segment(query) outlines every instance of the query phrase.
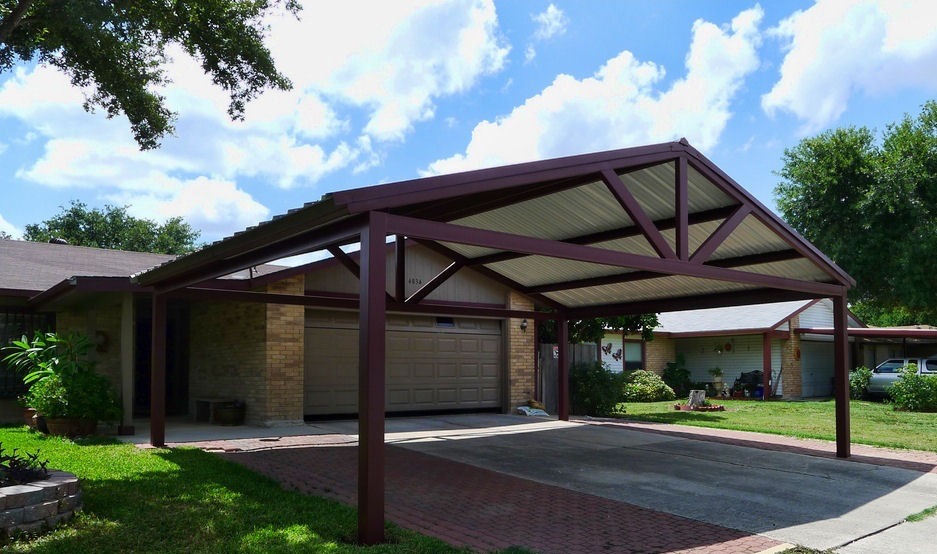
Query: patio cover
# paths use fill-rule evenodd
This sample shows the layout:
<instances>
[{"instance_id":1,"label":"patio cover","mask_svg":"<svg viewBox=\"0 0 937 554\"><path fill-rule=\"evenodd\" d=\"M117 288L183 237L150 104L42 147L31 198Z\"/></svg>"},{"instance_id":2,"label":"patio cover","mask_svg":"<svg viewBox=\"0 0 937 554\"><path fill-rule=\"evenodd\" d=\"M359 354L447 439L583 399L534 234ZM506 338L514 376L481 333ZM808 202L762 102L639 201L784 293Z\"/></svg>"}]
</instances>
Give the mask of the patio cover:
<instances>
[{"instance_id":1,"label":"patio cover","mask_svg":"<svg viewBox=\"0 0 937 554\"><path fill-rule=\"evenodd\" d=\"M462 268L470 268L536 301L538 312L466 307L458 314L556 320L560 346L559 418L568 420L567 321L585 318L830 297L834 304L837 455L849 457L846 292L855 281L685 141L674 142L507 166L337 192L134 277L139 284L154 287L151 442L164 444L164 389L165 301L167 294L191 294L240 300L360 309L359 380L359 539L369 544L383 539L384 338L387 311L432 311L434 307L420 302L439 285ZM233 291L212 291L204 281L279 258L325 249L360 279L360 294L356 300ZM451 264L409 297L404 294L406 244L409 239L450 258ZM395 291L385 290L387 237L396 237ZM338 248L361 241L360 265Z\"/></svg>"}]
</instances>

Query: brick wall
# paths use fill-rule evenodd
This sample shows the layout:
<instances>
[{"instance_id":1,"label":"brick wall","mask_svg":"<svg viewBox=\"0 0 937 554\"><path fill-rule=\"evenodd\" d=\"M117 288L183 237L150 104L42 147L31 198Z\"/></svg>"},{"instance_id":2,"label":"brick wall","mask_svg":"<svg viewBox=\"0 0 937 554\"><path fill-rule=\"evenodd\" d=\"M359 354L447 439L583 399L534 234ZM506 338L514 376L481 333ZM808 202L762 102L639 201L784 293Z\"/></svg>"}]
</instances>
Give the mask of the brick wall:
<instances>
[{"instance_id":1,"label":"brick wall","mask_svg":"<svg viewBox=\"0 0 937 554\"><path fill-rule=\"evenodd\" d=\"M528 327L525 332L519 328L523 319L509 318L506 323L507 327L506 338L507 343L506 354L508 374L507 382L508 388L506 396L509 404L504 408L509 412L519 405L534 397L536 389L535 384L535 349L536 326L532 320L528 320ZM511 291L508 295L507 301L509 309L524 310L533 310L533 302L528 298L518 293Z\"/></svg>"},{"instance_id":2,"label":"brick wall","mask_svg":"<svg viewBox=\"0 0 937 554\"><path fill-rule=\"evenodd\" d=\"M61 311L56 314L56 331L60 333L81 333L90 339L93 345L89 351L88 359L94 363L95 370L108 378L117 394L120 390L121 376L121 307L119 303L112 306L101 306L86 310L69 310Z\"/></svg>"},{"instance_id":3,"label":"brick wall","mask_svg":"<svg viewBox=\"0 0 937 554\"><path fill-rule=\"evenodd\" d=\"M789 340L782 341L781 359L782 371L781 381L783 397L788 398L797 398L803 396L801 363L799 355L800 349L800 337L796 333L791 332ZM789 329L796 329L799 325L799 316L795 316L789 320Z\"/></svg>"},{"instance_id":4,"label":"brick wall","mask_svg":"<svg viewBox=\"0 0 937 554\"><path fill-rule=\"evenodd\" d=\"M265 403L264 369L266 362L266 336L265 305L257 303L218 302L193 302L190 309L190 354L189 375L190 415L195 413L193 399L199 397L242 399L246 404L246 420L252 424L262 421Z\"/></svg>"},{"instance_id":5,"label":"brick wall","mask_svg":"<svg viewBox=\"0 0 937 554\"><path fill-rule=\"evenodd\" d=\"M663 375L667 363L675 361L676 355L675 343L670 337L655 336L653 340L645 342L645 369L653 372L659 375Z\"/></svg>"},{"instance_id":6,"label":"brick wall","mask_svg":"<svg viewBox=\"0 0 937 554\"><path fill-rule=\"evenodd\" d=\"M246 422L253 424L265 424L303 421L303 350L304 308L300 306L228 302L193 302L191 310L190 379L190 413L194 413L193 399L199 397L221 397L243 400L246 405ZM266 292L285 294L304 294L304 280L302 275L267 286Z\"/></svg>"},{"instance_id":7,"label":"brick wall","mask_svg":"<svg viewBox=\"0 0 937 554\"><path fill-rule=\"evenodd\" d=\"M304 307L300 305L272 305L266 305L266 377L267 393L263 416L264 422L301 422L303 417L304 381ZM269 285L266 292L299 295L304 294L305 277L301 275Z\"/></svg>"}]
</instances>

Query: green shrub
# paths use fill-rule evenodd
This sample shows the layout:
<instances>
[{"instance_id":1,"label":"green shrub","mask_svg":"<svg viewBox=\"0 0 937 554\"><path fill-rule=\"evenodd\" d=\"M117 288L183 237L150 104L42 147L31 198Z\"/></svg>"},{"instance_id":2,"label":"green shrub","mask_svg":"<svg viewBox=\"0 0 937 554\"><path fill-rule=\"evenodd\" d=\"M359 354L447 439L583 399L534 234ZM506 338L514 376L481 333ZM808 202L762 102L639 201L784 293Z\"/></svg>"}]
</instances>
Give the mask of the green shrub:
<instances>
[{"instance_id":1,"label":"green shrub","mask_svg":"<svg viewBox=\"0 0 937 554\"><path fill-rule=\"evenodd\" d=\"M937 412L937 375L918 375L916 364L910 364L901 370L901 374L896 382L888 389L888 393L896 409L918 412Z\"/></svg>"},{"instance_id":2,"label":"green shrub","mask_svg":"<svg viewBox=\"0 0 937 554\"><path fill-rule=\"evenodd\" d=\"M861 399L865 397L868 385L872 374L872 370L864 366L860 366L852 371L849 376L850 396L853 399Z\"/></svg>"},{"instance_id":3,"label":"green shrub","mask_svg":"<svg viewBox=\"0 0 937 554\"><path fill-rule=\"evenodd\" d=\"M667 400L672 400L676 398L674 390L664 382L662 378L656 374L652 372L644 370L638 370L627 373L624 380L623 393L624 402L651 402Z\"/></svg>"},{"instance_id":4,"label":"green shrub","mask_svg":"<svg viewBox=\"0 0 937 554\"><path fill-rule=\"evenodd\" d=\"M573 364L570 369L570 408L572 413L579 415L602 416L609 415L617 402L621 400L621 393L623 382L623 376L619 373L612 373L600 362Z\"/></svg>"},{"instance_id":5,"label":"green shrub","mask_svg":"<svg viewBox=\"0 0 937 554\"><path fill-rule=\"evenodd\" d=\"M687 395L693 386L690 379L690 371L685 368L685 358L683 354L677 354L675 362L668 362L663 372L663 380L672 390L676 394L682 397Z\"/></svg>"}]
</instances>

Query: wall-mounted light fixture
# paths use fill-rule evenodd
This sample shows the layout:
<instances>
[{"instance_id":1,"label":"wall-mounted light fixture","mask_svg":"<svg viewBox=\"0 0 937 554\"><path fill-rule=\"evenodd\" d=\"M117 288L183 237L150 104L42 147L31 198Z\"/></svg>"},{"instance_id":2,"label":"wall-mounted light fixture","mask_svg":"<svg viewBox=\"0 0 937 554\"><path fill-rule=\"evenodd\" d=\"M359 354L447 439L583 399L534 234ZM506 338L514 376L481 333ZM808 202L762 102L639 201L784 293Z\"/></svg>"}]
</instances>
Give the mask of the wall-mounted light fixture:
<instances>
[{"instance_id":1,"label":"wall-mounted light fixture","mask_svg":"<svg viewBox=\"0 0 937 554\"><path fill-rule=\"evenodd\" d=\"M527 332L526 331L528 327L528 322L526 318L522 320L522 321L520 324L520 329L525 332Z\"/></svg>"}]
</instances>

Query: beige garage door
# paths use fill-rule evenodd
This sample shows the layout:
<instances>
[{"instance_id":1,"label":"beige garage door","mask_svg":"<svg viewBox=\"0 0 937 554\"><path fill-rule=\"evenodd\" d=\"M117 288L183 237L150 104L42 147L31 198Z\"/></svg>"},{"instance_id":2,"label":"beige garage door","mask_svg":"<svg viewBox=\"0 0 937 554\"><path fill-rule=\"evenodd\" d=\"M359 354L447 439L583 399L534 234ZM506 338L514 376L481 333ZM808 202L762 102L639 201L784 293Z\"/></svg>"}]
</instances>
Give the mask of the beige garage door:
<instances>
[{"instance_id":1,"label":"beige garage door","mask_svg":"<svg viewBox=\"0 0 937 554\"><path fill-rule=\"evenodd\" d=\"M499 408L501 404L502 358L501 324L498 320L398 316L388 315L386 374L386 411L391 412L438 410ZM350 414L357 412L358 331L357 313L308 310L305 333L305 415Z\"/></svg>"}]
</instances>

